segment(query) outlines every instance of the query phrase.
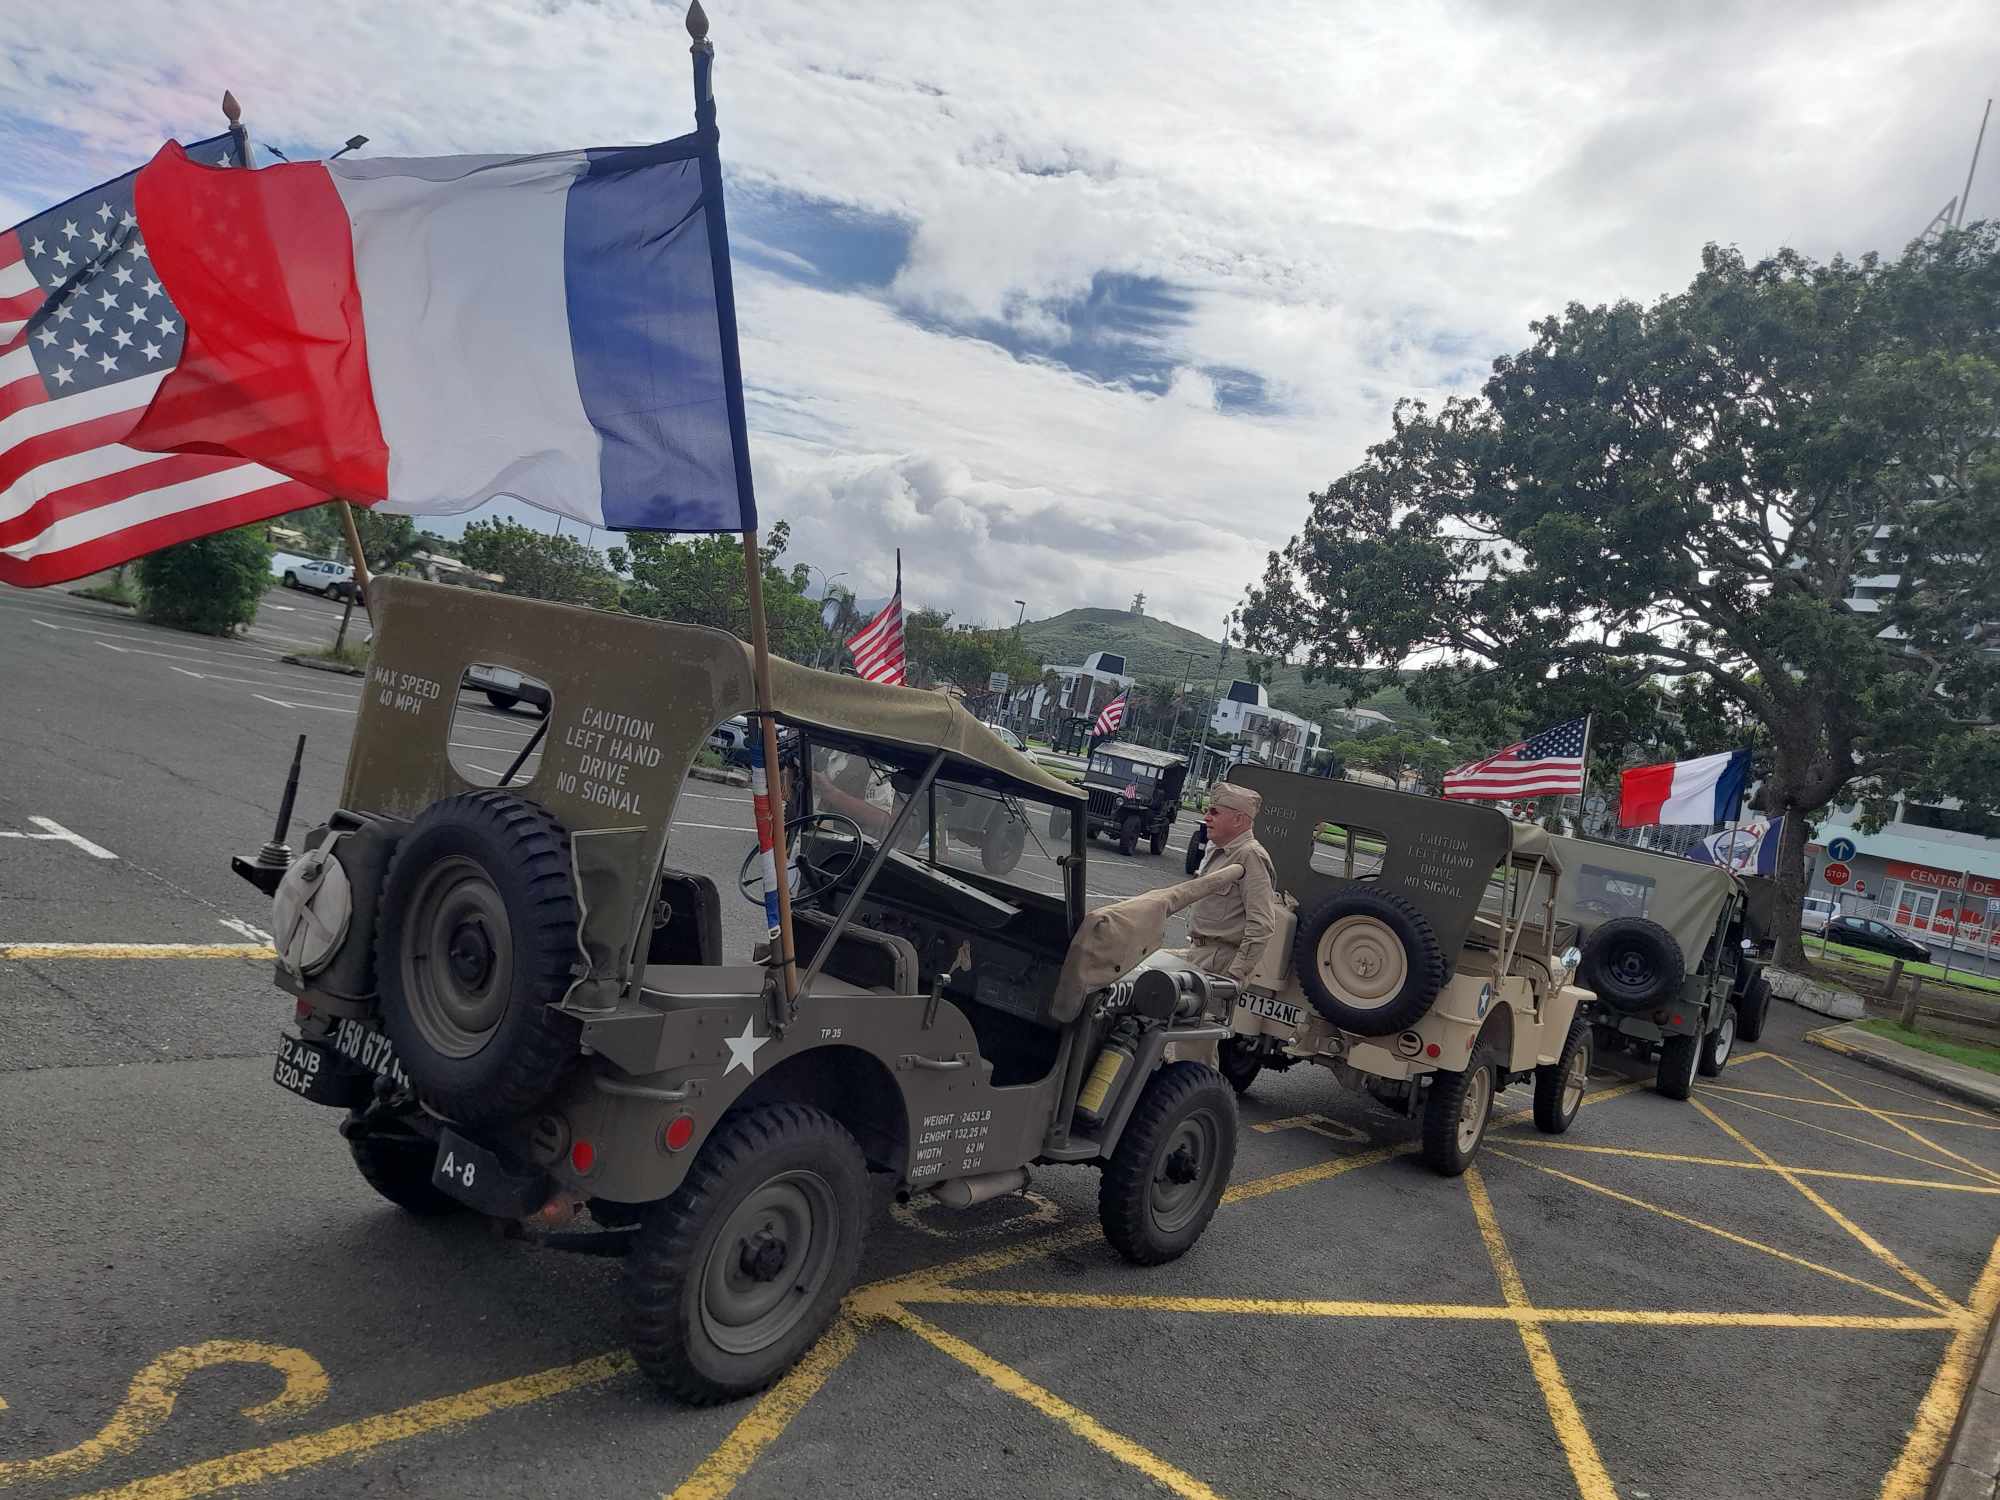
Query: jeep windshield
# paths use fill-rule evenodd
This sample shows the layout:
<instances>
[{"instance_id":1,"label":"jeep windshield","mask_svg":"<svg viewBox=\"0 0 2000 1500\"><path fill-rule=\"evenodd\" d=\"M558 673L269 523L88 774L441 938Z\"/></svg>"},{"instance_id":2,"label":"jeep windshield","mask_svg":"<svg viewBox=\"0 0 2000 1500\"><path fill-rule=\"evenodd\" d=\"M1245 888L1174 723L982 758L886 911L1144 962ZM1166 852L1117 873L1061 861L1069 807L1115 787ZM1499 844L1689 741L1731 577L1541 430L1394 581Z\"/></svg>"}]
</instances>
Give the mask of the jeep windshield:
<instances>
[{"instance_id":1,"label":"jeep windshield","mask_svg":"<svg viewBox=\"0 0 2000 1500\"><path fill-rule=\"evenodd\" d=\"M1090 774L1111 780L1139 783L1143 788L1150 789L1159 778L1160 767L1142 764L1117 756L1100 753L1092 757L1089 766Z\"/></svg>"},{"instance_id":2,"label":"jeep windshield","mask_svg":"<svg viewBox=\"0 0 2000 1500\"><path fill-rule=\"evenodd\" d=\"M1046 827L1047 809L1031 822L1032 806L1016 795L970 784L941 772L894 835L894 850L985 886L1001 886L1045 900L1062 898L1066 875L1056 856L1069 852L1067 843L1055 844L1038 831L1036 820ZM835 818L851 819L872 846L886 838L923 778L906 765L861 750L817 744L810 746L810 811L827 817L812 831L813 856L823 868L844 869L849 862L838 857L837 844L853 836Z\"/></svg>"}]
</instances>

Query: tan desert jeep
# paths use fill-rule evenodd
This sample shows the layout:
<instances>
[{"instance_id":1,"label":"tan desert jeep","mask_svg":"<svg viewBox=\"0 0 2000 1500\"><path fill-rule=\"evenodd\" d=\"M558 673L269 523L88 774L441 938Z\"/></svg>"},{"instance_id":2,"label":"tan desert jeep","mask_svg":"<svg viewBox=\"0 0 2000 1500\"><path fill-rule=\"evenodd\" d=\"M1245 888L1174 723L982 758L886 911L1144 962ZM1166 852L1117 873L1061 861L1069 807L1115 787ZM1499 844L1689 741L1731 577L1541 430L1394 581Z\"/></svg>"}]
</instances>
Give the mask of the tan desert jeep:
<instances>
[{"instance_id":1,"label":"tan desert jeep","mask_svg":"<svg viewBox=\"0 0 2000 1500\"><path fill-rule=\"evenodd\" d=\"M1464 1172L1482 1141L1495 1093L1513 1083L1533 1080L1535 1123L1548 1134L1566 1132L1579 1109L1591 1065L1590 993L1570 983L1578 959L1555 915L1561 862L1549 834L1488 808L1253 766L1238 766L1229 778L1263 794L1257 834L1273 858L1277 888L1290 899L1260 967L1240 995L1221 1054L1222 1072L1241 1093L1261 1069L1313 1062L1409 1116L1421 1115L1424 1159L1445 1176Z\"/></svg>"}]
</instances>

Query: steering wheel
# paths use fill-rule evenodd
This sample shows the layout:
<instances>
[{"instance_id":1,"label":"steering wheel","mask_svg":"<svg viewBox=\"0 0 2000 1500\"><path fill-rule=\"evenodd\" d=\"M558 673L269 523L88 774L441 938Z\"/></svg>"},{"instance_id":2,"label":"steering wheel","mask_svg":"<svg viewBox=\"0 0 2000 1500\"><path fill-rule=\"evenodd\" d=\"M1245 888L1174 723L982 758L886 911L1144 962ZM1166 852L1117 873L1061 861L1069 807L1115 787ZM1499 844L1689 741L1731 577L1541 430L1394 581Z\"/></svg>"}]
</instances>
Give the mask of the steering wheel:
<instances>
[{"instance_id":1,"label":"steering wheel","mask_svg":"<svg viewBox=\"0 0 2000 1500\"><path fill-rule=\"evenodd\" d=\"M791 897L795 903L811 902L835 887L859 865L865 838L857 821L842 814L819 812L789 820L784 826L786 850L797 852L797 863L802 874L799 888ZM822 826L829 831L851 834L852 845L823 864L816 864L805 855L803 834ZM763 905L761 847L753 847L744 858L739 874L739 890L752 905Z\"/></svg>"}]
</instances>

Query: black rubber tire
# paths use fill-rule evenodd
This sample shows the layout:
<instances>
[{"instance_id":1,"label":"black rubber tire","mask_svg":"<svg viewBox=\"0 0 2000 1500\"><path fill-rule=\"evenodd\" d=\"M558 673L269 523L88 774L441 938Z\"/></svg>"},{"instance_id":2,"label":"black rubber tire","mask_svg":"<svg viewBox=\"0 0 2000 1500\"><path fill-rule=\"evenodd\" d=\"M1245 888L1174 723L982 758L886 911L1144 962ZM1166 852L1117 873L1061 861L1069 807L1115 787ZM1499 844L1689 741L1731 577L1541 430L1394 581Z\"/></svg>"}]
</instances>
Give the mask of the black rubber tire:
<instances>
[{"instance_id":1,"label":"black rubber tire","mask_svg":"<svg viewBox=\"0 0 2000 1500\"><path fill-rule=\"evenodd\" d=\"M661 1389L691 1404L704 1405L750 1395L771 1385L813 1346L837 1312L856 1275L865 1236L869 1197L866 1164L853 1136L835 1119L817 1108L787 1103L756 1107L725 1118L702 1147L681 1186L666 1199L649 1207L627 1258L624 1279L632 1351L639 1368ZM722 1347L705 1324L702 1303L709 1258L734 1211L762 1187L793 1171L814 1175L828 1190L833 1218L831 1258L795 1320L777 1329L765 1346L739 1353Z\"/></svg>"},{"instance_id":2,"label":"black rubber tire","mask_svg":"<svg viewBox=\"0 0 2000 1500\"><path fill-rule=\"evenodd\" d=\"M1149 842L1150 853L1156 857L1164 854L1168 837L1168 829L1164 827L1159 827L1151 834Z\"/></svg>"},{"instance_id":3,"label":"black rubber tire","mask_svg":"<svg viewBox=\"0 0 2000 1500\"><path fill-rule=\"evenodd\" d=\"M428 1143L418 1144L375 1137L364 1137L348 1141L353 1162L366 1182L385 1199L416 1217L438 1217L466 1211L466 1206L433 1184L431 1178L436 1152Z\"/></svg>"},{"instance_id":4,"label":"black rubber tire","mask_svg":"<svg viewBox=\"0 0 2000 1500\"><path fill-rule=\"evenodd\" d=\"M1140 819L1135 816L1128 816L1119 824L1118 835L1118 850L1121 855L1129 857L1135 854L1140 832Z\"/></svg>"},{"instance_id":5,"label":"black rubber tire","mask_svg":"<svg viewBox=\"0 0 2000 1500\"><path fill-rule=\"evenodd\" d=\"M1738 1025L1737 1013L1733 1005L1725 1003L1717 1027L1702 1039L1698 1061L1698 1070L1701 1076L1711 1078L1721 1075L1734 1048Z\"/></svg>"},{"instance_id":6,"label":"black rubber tire","mask_svg":"<svg viewBox=\"0 0 2000 1500\"><path fill-rule=\"evenodd\" d=\"M283 585L287 588L295 590L299 588L296 572L288 570L283 577Z\"/></svg>"},{"instance_id":7,"label":"black rubber tire","mask_svg":"<svg viewBox=\"0 0 2000 1500\"><path fill-rule=\"evenodd\" d=\"M1220 1043L1218 1055L1219 1071L1237 1095L1246 1095L1263 1065L1255 1049L1242 1038L1230 1037Z\"/></svg>"},{"instance_id":8,"label":"black rubber tire","mask_svg":"<svg viewBox=\"0 0 2000 1500\"><path fill-rule=\"evenodd\" d=\"M1363 1036L1388 1035L1412 1028L1430 1009L1446 977L1443 950L1427 917L1409 901L1393 892L1350 888L1332 894L1298 924L1294 945L1294 968L1304 992L1319 1014L1337 1026ZM1356 1006L1336 995L1321 976L1317 949L1322 937L1337 921L1354 916L1370 917L1388 927L1402 948L1407 974L1401 989L1376 1006Z\"/></svg>"},{"instance_id":9,"label":"black rubber tire","mask_svg":"<svg viewBox=\"0 0 2000 1500\"><path fill-rule=\"evenodd\" d=\"M502 712L510 711L518 705L521 700L518 696L504 692L493 690L485 690L485 695L493 708Z\"/></svg>"},{"instance_id":10,"label":"black rubber tire","mask_svg":"<svg viewBox=\"0 0 2000 1500\"><path fill-rule=\"evenodd\" d=\"M1207 846L1207 835L1206 824L1199 825L1188 841L1185 858L1185 873L1191 877L1196 875Z\"/></svg>"},{"instance_id":11,"label":"black rubber tire","mask_svg":"<svg viewBox=\"0 0 2000 1500\"><path fill-rule=\"evenodd\" d=\"M1565 1085L1578 1054L1582 1054L1586 1085L1593 1047L1591 1026L1583 1016L1574 1019L1555 1064L1539 1066L1535 1069L1533 1115L1536 1128L1545 1134L1558 1135L1566 1132L1580 1111L1582 1098L1565 1111Z\"/></svg>"},{"instance_id":12,"label":"black rubber tire","mask_svg":"<svg viewBox=\"0 0 2000 1500\"><path fill-rule=\"evenodd\" d=\"M1483 1051L1477 1051L1464 1072L1434 1072L1426 1097L1421 1137L1422 1155L1427 1165L1439 1175L1450 1177L1461 1175L1474 1161L1490 1122L1495 1091L1493 1065ZM1461 1150L1458 1140L1458 1127L1469 1090L1482 1085L1487 1089L1486 1106L1479 1131L1469 1148Z\"/></svg>"},{"instance_id":13,"label":"black rubber tire","mask_svg":"<svg viewBox=\"0 0 2000 1500\"><path fill-rule=\"evenodd\" d=\"M1583 943L1579 982L1596 994L1599 1000L1618 1010L1631 1012L1660 1003L1677 994L1686 976L1684 955L1671 933L1661 925L1643 918L1618 917L1599 924Z\"/></svg>"},{"instance_id":14,"label":"black rubber tire","mask_svg":"<svg viewBox=\"0 0 2000 1500\"><path fill-rule=\"evenodd\" d=\"M1760 971L1750 982L1743 997L1738 1002L1737 1040L1751 1044L1758 1043L1763 1035L1770 1008L1771 994L1768 979Z\"/></svg>"},{"instance_id":15,"label":"black rubber tire","mask_svg":"<svg viewBox=\"0 0 2000 1500\"><path fill-rule=\"evenodd\" d=\"M1686 1100L1692 1095L1703 1040L1692 1035L1675 1035L1666 1038L1661 1047L1656 1078L1656 1091L1663 1096L1675 1100Z\"/></svg>"},{"instance_id":16,"label":"black rubber tire","mask_svg":"<svg viewBox=\"0 0 2000 1500\"><path fill-rule=\"evenodd\" d=\"M568 833L545 809L510 792L494 789L461 794L435 802L418 816L400 842L384 877L378 913L375 963L384 1027L421 1098L447 1117L471 1124L520 1116L552 1092L577 1056L577 1025L551 1007L567 993L578 960L579 911L571 876ZM445 860L466 860L489 883L504 913L510 962L498 1015L476 1048L458 1056L435 1045L413 1005L412 975L404 957L420 935L413 926L420 889L435 868ZM434 1016L434 1006L418 995L415 1004Z\"/></svg>"},{"instance_id":17,"label":"black rubber tire","mask_svg":"<svg viewBox=\"0 0 2000 1500\"><path fill-rule=\"evenodd\" d=\"M1002 809L998 810L986 829L981 847L981 865L986 872L997 875L1005 875L1017 867L1024 851L1027 831L1025 825L1016 817Z\"/></svg>"},{"instance_id":18,"label":"black rubber tire","mask_svg":"<svg viewBox=\"0 0 2000 1500\"><path fill-rule=\"evenodd\" d=\"M1238 1119L1234 1095L1220 1073L1204 1064L1184 1061L1164 1065L1149 1079L1101 1175L1099 1201L1100 1220L1106 1240L1129 1262L1153 1266L1177 1258L1195 1243L1211 1219L1229 1179L1236 1150ZM1192 1182L1168 1187L1195 1188L1161 1215L1153 1191L1177 1151L1182 1126L1204 1116L1213 1129L1212 1151L1193 1164L1199 1176Z\"/></svg>"}]
</instances>

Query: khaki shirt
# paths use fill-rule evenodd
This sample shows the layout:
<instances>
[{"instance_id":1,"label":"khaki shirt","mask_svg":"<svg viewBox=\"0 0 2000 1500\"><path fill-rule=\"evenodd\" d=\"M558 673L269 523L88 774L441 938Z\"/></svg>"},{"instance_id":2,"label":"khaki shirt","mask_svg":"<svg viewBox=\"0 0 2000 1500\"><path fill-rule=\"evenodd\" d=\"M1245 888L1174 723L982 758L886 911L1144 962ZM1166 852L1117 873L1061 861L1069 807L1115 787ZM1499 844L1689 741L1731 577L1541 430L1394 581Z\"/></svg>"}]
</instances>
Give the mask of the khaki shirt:
<instances>
[{"instance_id":1,"label":"khaki shirt","mask_svg":"<svg viewBox=\"0 0 2000 1500\"><path fill-rule=\"evenodd\" d=\"M1193 947L1228 950L1230 957L1224 974L1241 982L1258 968L1266 945L1276 925L1277 898L1271 858L1249 829L1230 844L1218 846L1211 841L1201 869L1219 868L1225 863L1240 864L1244 877L1200 901L1190 909L1190 941Z\"/></svg>"}]
</instances>

